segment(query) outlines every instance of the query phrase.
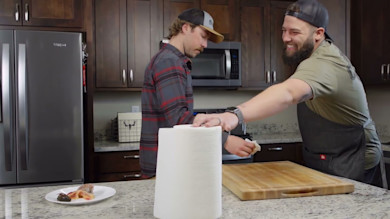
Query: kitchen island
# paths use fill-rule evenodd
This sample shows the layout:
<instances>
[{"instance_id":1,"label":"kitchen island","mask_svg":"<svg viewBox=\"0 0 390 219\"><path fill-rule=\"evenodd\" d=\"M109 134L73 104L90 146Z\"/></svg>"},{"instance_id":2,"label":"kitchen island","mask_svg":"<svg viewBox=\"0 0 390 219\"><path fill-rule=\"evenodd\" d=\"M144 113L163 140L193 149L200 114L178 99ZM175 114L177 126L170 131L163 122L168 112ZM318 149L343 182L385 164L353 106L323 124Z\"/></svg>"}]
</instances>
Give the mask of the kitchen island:
<instances>
[{"instance_id":1,"label":"kitchen island","mask_svg":"<svg viewBox=\"0 0 390 219\"><path fill-rule=\"evenodd\" d=\"M0 188L0 218L92 218L118 219L121 218L153 218L154 188L155 184L155 180L139 180L137 181L125 181L105 183L96 183L95 185L112 187L116 190L116 194L108 199L88 205L65 205L53 203L45 200L45 195L50 192L59 189L79 185L65 185L47 186L24 188ZM223 186L222 199L223 214L221 218L237 219L254 218L390 218L390 191L358 182L342 178L342 180L355 184L355 190L352 194L347 194L293 198L261 200L251 201L241 201L232 193Z\"/></svg>"}]
</instances>

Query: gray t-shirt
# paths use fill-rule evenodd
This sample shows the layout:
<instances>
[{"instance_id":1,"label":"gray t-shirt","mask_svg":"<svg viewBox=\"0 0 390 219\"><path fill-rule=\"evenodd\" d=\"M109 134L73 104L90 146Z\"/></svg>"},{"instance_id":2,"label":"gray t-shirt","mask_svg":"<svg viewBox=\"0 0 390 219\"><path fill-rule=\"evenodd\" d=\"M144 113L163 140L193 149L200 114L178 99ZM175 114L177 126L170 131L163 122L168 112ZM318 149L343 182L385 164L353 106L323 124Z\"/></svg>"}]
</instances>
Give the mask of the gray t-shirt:
<instances>
[{"instance_id":1,"label":"gray t-shirt","mask_svg":"<svg viewBox=\"0 0 390 219\"><path fill-rule=\"evenodd\" d=\"M311 87L313 94L313 98L305 103L310 109L324 118L336 123L347 125L361 125L364 127L366 140L365 167L366 170L375 166L379 163L381 156L381 145L369 112L365 91L361 81L349 60L334 44L324 40L309 58L301 62L294 73L291 78L299 79L304 81Z\"/></svg>"}]
</instances>

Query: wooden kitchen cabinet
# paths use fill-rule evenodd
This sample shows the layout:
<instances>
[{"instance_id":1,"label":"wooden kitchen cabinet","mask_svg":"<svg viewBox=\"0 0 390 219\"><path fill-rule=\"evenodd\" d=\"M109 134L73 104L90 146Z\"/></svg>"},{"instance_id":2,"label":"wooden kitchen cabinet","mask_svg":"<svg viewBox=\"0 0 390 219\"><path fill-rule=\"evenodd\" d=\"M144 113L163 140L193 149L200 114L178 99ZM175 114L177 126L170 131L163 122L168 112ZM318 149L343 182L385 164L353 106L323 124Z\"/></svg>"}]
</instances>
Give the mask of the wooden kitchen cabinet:
<instances>
[{"instance_id":1,"label":"wooden kitchen cabinet","mask_svg":"<svg viewBox=\"0 0 390 219\"><path fill-rule=\"evenodd\" d=\"M95 182L99 182L131 180L140 179L141 173L139 162L139 151L124 151L122 152L102 152L96 153L95 160Z\"/></svg>"},{"instance_id":2,"label":"wooden kitchen cabinet","mask_svg":"<svg viewBox=\"0 0 390 219\"><path fill-rule=\"evenodd\" d=\"M240 18L239 11L239 1L235 0L223 0L225 1L217 0L202 0L200 5L201 9L206 11L213 17L214 21L214 28L217 32L221 33L224 37L224 41L240 41L240 35L239 16Z\"/></svg>"},{"instance_id":3,"label":"wooden kitchen cabinet","mask_svg":"<svg viewBox=\"0 0 390 219\"><path fill-rule=\"evenodd\" d=\"M320 2L328 9L329 18L329 22L328 26L327 31L333 40L335 45L346 55L350 58L350 45L351 41L350 32L350 24L351 4L351 0L317 0Z\"/></svg>"},{"instance_id":4,"label":"wooden kitchen cabinet","mask_svg":"<svg viewBox=\"0 0 390 219\"><path fill-rule=\"evenodd\" d=\"M96 88L141 88L143 83L145 68L152 57L159 49L159 43L162 38L162 1L156 0L95 0L95 20L96 42Z\"/></svg>"},{"instance_id":5,"label":"wooden kitchen cabinet","mask_svg":"<svg viewBox=\"0 0 390 219\"><path fill-rule=\"evenodd\" d=\"M0 9L0 25L16 25L31 26L54 27L83 27L83 8L84 0L35 0L1 0Z\"/></svg>"},{"instance_id":6,"label":"wooden kitchen cabinet","mask_svg":"<svg viewBox=\"0 0 390 219\"><path fill-rule=\"evenodd\" d=\"M355 0L351 2L351 23L352 21L351 30L352 35L351 38L351 54L352 62L365 85L371 85L390 84L390 30L388 26L390 23L390 1L386 0L374 0L370 1L362 0Z\"/></svg>"},{"instance_id":7,"label":"wooden kitchen cabinet","mask_svg":"<svg viewBox=\"0 0 390 219\"><path fill-rule=\"evenodd\" d=\"M277 144L261 144L261 151L256 153L255 153L253 161L256 162L282 161L285 160L291 161L295 163L302 164L303 164L302 149L302 143L279 143Z\"/></svg>"},{"instance_id":8,"label":"wooden kitchen cabinet","mask_svg":"<svg viewBox=\"0 0 390 219\"><path fill-rule=\"evenodd\" d=\"M281 28L284 18L284 14L287 7L292 1L251 0L243 0L241 3L241 23L242 63L242 88L263 89L275 83L279 83L291 75L293 69L284 64L281 56L282 52L283 44L281 36Z\"/></svg>"},{"instance_id":9,"label":"wooden kitchen cabinet","mask_svg":"<svg viewBox=\"0 0 390 219\"><path fill-rule=\"evenodd\" d=\"M206 11L213 17L214 21L214 29L218 32L224 35L224 41L240 41L239 30L239 1L235 0L169 0L164 0L164 37L167 37L169 34L169 27L179 14L185 10L191 8L199 8Z\"/></svg>"}]
</instances>

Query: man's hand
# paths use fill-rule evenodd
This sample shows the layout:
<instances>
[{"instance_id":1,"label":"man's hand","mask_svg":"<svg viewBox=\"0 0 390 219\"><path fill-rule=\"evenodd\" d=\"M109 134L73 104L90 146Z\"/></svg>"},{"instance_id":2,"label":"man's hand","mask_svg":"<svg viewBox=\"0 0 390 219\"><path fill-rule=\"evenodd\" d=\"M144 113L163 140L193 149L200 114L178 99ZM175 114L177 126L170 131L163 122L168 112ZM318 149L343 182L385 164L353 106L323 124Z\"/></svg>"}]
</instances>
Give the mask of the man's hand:
<instances>
[{"instance_id":1,"label":"man's hand","mask_svg":"<svg viewBox=\"0 0 390 219\"><path fill-rule=\"evenodd\" d=\"M246 157L250 155L254 149L255 147L254 143L246 141L243 139L239 137L231 135L229 135L226 142L224 146L226 150L232 154L234 154L241 157Z\"/></svg>"},{"instance_id":2,"label":"man's hand","mask_svg":"<svg viewBox=\"0 0 390 219\"><path fill-rule=\"evenodd\" d=\"M228 131L230 131L234 129L238 124L238 119L236 115L232 113L228 113L212 114L197 114L194 119L193 124L194 127L205 126L203 127L221 126L223 130Z\"/></svg>"}]
</instances>

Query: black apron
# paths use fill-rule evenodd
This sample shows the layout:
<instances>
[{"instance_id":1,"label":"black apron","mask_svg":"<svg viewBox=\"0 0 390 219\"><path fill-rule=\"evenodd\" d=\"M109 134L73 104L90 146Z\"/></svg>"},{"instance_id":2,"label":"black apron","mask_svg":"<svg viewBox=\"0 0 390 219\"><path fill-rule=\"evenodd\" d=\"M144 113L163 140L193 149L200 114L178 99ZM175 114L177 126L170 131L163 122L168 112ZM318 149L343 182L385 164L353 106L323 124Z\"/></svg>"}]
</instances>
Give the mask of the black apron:
<instances>
[{"instance_id":1,"label":"black apron","mask_svg":"<svg viewBox=\"0 0 390 219\"><path fill-rule=\"evenodd\" d=\"M297 107L299 128L302 136L303 144L303 158L306 166L327 173L360 181L364 181L364 167L366 143L365 142L365 135L363 126L348 126L335 123L324 118L310 110L305 103L300 103Z\"/></svg>"}]
</instances>

